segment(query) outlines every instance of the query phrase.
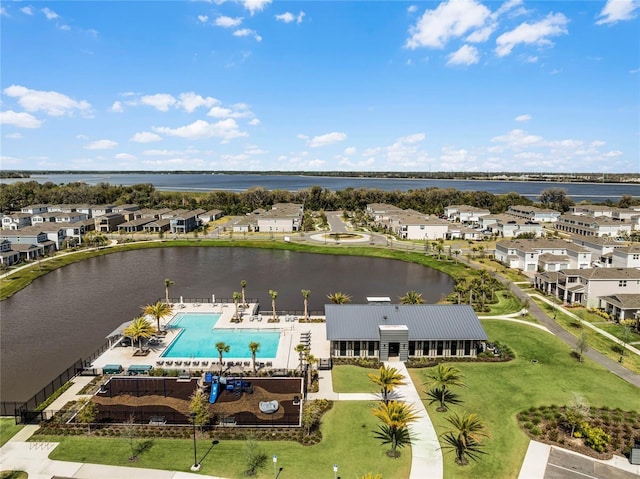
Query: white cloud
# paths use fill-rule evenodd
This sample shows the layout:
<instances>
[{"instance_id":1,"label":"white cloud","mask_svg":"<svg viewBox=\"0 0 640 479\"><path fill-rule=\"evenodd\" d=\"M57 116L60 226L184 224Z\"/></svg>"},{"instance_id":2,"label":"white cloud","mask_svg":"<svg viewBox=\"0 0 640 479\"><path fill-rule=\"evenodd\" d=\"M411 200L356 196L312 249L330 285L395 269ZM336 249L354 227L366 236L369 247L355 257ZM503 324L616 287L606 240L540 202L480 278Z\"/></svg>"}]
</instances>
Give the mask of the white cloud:
<instances>
[{"instance_id":1,"label":"white cloud","mask_svg":"<svg viewBox=\"0 0 640 479\"><path fill-rule=\"evenodd\" d=\"M257 12L262 11L267 5L271 3L272 0L244 0L243 3L245 8L249 11L252 16Z\"/></svg>"},{"instance_id":2,"label":"white cloud","mask_svg":"<svg viewBox=\"0 0 640 479\"><path fill-rule=\"evenodd\" d=\"M176 128L160 127L154 127L153 130L157 132L165 135L191 139L202 139L214 137L220 138L225 142L235 138L247 136L245 132L240 131L236 122L232 119L227 119L214 123L210 123L203 120L198 120L188 125Z\"/></svg>"},{"instance_id":3,"label":"white cloud","mask_svg":"<svg viewBox=\"0 0 640 479\"><path fill-rule=\"evenodd\" d=\"M162 139L159 135L151 132L137 132L131 137L129 141L140 143L149 143L159 141Z\"/></svg>"},{"instance_id":4,"label":"white cloud","mask_svg":"<svg viewBox=\"0 0 640 479\"><path fill-rule=\"evenodd\" d=\"M524 59L525 63L537 63L539 59L537 56L528 56L528 57Z\"/></svg>"},{"instance_id":5,"label":"white cloud","mask_svg":"<svg viewBox=\"0 0 640 479\"><path fill-rule=\"evenodd\" d=\"M515 117L515 121L520 122L526 122L531 120L532 118L533 117L529 114L523 114Z\"/></svg>"},{"instance_id":6,"label":"white cloud","mask_svg":"<svg viewBox=\"0 0 640 479\"><path fill-rule=\"evenodd\" d=\"M476 47L465 44L459 49L455 52L449 55L448 58L447 65L470 65L475 64L479 62L479 53Z\"/></svg>"},{"instance_id":7,"label":"white cloud","mask_svg":"<svg viewBox=\"0 0 640 479\"><path fill-rule=\"evenodd\" d=\"M0 6L0 16L10 16L5 8L5 7Z\"/></svg>"},{"instance_id":8,"label":"white cloud","mask_svg":"<svg viewBox=\"0 0 640 479\"><path fill-rule=\"evenodd\" d=\"M407 12L411 14L411 13L415 13L418 9L419 8L415 5L411 5L407 8Z\"/></svg>"},{"instance_id":9,"label":"white cloud","mask_svg":"<svg viewBox=\"0 0 640 479\"><path fill-rule=\"evenodd\" d=\"M117 146L119 144L114 141L106 139L101 139L103 140L98 140L90 143L83 148L90 150L94 150L111 149Z\"/></svg>"},{"instance_id":10,"label":"white cloud","mask_svg":"<svg viewBox=\"0 0 640 479\"><path fill-rule=\"evenodd\" d=\"M603 146L607 143L606 142L599 140L595 140L590 143L591 148L592 147L596 147L595 148L602 146Z\"/></svg>"},{"instance_id":11,"label":"white cloud","mask_svg":"<svg viewBox=\"0 0 640 479\"><path fill-rule=\"evenodd\" d=\"M122 103L119 101L115 101L110 108L110 111L119 113L124 111L124 109Z\"/></svg>"},{"instance_id":12,"label":"white cloud","mask_svg":"<svg viewBox=\"0 0 640 479\"><path fill-rule=\"evenodd\" d=\"M411 49L422 47L442 48L452 38L460 37L473 29L482 27L491 13L488 8L474 0L449 0L442 3L433 10L426 10L416 24L409 29L410 37L407 41L406 46Z\"/></svg>"},{"instance_id":13,"label":"white cloud","mask_svg":"<svg viewBox=\"0 0 640 479\"><path fill-rule=\"evenodd\" d=\"M43 8L41 10L48 20L53 20L59 18L60 18L60 16L49 8Z\"/></svg>"},{"instance_id":14,"label":"white cloud","mask_svg":"<svg viewBox=\"0 0 640 479\"><path fill-rule=\"evenodd\" d=\"M240 29L233 32L233 36L240 37L242 37L253 36L257 42L261 42L262 38L261 36L257 34L254 30L246 28L242 29Z\"/></svg>"},{"instance_id":15,"label":"white cloud","mask_svg":"<svg viewBox=\"0 0 640 479\"><path fill-rule=\"evenodd\" d=\"M30 6L25 6L20 9L21 12L27 15L33 15L33 8Z\"/></svg>"},{"instance_id":16,"label":"white cloud","mask_svg":"<svg viewBox=\"0 0 640 479\"><path fill-rule=\"evenodd\" d=\"M347 136L345 133L339 132L333 132L325 134L316 136L310 139L306 136L302 135L298 135L298 138L306 140L309 147L314 148L322 147L340 142L346 140Z\"/></svg>"},{"instance_id":17,"label":"white cloud","mask_svg":"<svg viewBox=\"0 0 640 479\"><path fill-rule=\"evenodd\" d=\"M208 21L209 17L206 15L200 15L196 18L202 23L206 23Z\"/></svg>"},{"instance_id":18,"label":"white cloud","mask_svg":"<svg viewBox=\"0 0 640 479\"><path fill-rule=\"evenodd\" d=\"M178 105L186 111L191 113L201 106L210 107L219 103L219 100L211 97L207 97L205 98L199 95L194 92L188 92L179 94L179 100Z\"/></svg>"},{"instance_id":19,"label":"white cloud","mask_svg":"<svg viewBox=\"0 0 640 479\"><path fill-rule=\"evenodd\" d=\"M305 13L302 11L300 11L297 16L291 13L292 12L287 12L280 14L275 15L276 20L281 21L285 23L290 23L296 21L297 25L298 24L302 23Z\"/></svg>"},{"instance_id":20,"label":"white cloud","mask_svg":"<svg viewBox=\"0 0 640 479\"><path fill-rule=\"evenodd\" d=\"M640 68L636 68L638 69L633 69L628 72L631 74L633 74L640 73Z\"/></svg>"},{"instance_id":21,"label":"white cloud","mask_svg":"<svg viewBox=\"0 0 640 479\"><path fill-rule=\"evenodd\" d=\"M64 24L58 27L59 29L64 31L68 31L72 28L68 25Z\"/></svg>"},{"instance_id":22,"label":"white cloud","mask_svg":"<svg viewBox=\"0 0 640 479\"><path fill-rule=\"evenodd\" d=\"M126 153L119 153L114 156L115 159L131 161L136 159L138 158L134 155Z\"/></svg>"},{"instance_id":23,"label":"white cloud","mask_svg":"<svg viewBox=\"0 0 640 479\"><path fill-rule=\"evenodd\" d=\"M486 42L491 35L495 30L498 25L494 23L487 26L479 29L473 32L466 37L466 41L472 42L473 43L477 43Z\"/></svg>"},{"instance_id":24,"label":"white cloud","mask_svg":"<svg viewBox=\"0 0 640 479\"><path fill-rule=\"evenodd\" d=\"M552 45L549 37L556 36L569 33L566 27L569 21L562 13L549 13L546 18L538 22L532 23L523 23L514 29L499 36L496 40L496 53L500 58L510 54L514 47L519 44Z\"/></svg>"},{"instance_id":25,"label":"white cloud","mask_svg":"<svg viewBox=\"0 0 640 479\"><path fill-rule=\"evenodd\" d=\"M16 133L12 133L8 134L5 135L5 138L12 139L19 139L23 138L23 135L21 133L17 132Z\"/></svg>"},{"instance_id":26,"label":"white cloud","mask_svg":"<svg viewBox=\"0 0 640 479\"><path fill-rule=\"evenodd\" d=\"M158 110L163 111L168 111L170 107L176 104L176 99L172 95L168 94L160 93L161 94L147 95L140 97L140 102L146 105L152 106Z\"/></svg>"},{"instance_id":27,"label":"white cloud","mask_svg":"<svg viewBox=\"0 0 640 479\"><path fill-rule=\"evenodd\" d=\"M43 111L52 116L62 116L66 114L70 115L76 110L86 115L90 114L91 105L85 101L77 101L63 94L53 91L46 91L32 90L20 85L13 85L4 89L4 93L9 96L17 98L20 105L26 110L31 112L36 111Z\"/></svg>"},{"instance_id":28,"label":"white cloud","mask_svg":"<svg viewBox=\"0 0 640 479\"><path fill-rule=\"evenodd\" d=\"M347 147L343 152L344 155L351 156L355 155L357 153L357 149L354 147Z\"/></svg>"},{"instance_id":29,"label":"white cloud","mask_svg":"<svg viewBox=\"0 0 640 479\"><path fill-rule=\"evenodd\" d=\"M42 124L42 120L39 119L28 113L22 112L15 112L11 110L0 112L0 124L4 124L13 125L17 127L24 128L39 128Z\"/></svg>"},{"instance_id":30,"label":"white cloud","mask_svg":"<svg viewBox=\"0 0 640 479\"><path fill-rule=\"evenodd\" d=\"M607 158L613 158L621 156L623 154L621 151L617 150L613 150L603 154L604 157Z\"/></svg>"},{"instance_id":31,"label":"white cloud","mask_svg":"<svg viewBox=\"0 0 640 479\"><path fill-rule=\"evenodd\" d=\"M249 125L253 126L257 126L261 123L259 119L255 118L248 122Z\"/></svg>"},{"instance_id":32,"label":"white cloud","mask_svg":"<svg viewBox=\"0 0 640 479\"><path fill-rule=\"evenodd\" d=\"M636 0L607 0L607 2L599 15L600 19L596 23L597 25L610 24L616 23L620 21L628 20L636 18L635 12L640 6L640 1Z\"/></svg>"},{"instance_id":33,"label":"white cloud","mask_svg":"<svg viewBox=\"0 0 640 479\"><path fill-rule=\"evenodd\" d=\"M504 143L508 148L517 149L543 144L543 138L539 136L526 134L528 133L523 130L519 129L514 129L506 135L497 136L492 138L491 141L497 143Z\"/></svg>"},{"instance_id":34,"label":"white cloud","mask_svg":"<svg viewBox=\"0 0 640 479\"><path fill-rule=\"evenodd\" d=\"M214 24L217 26L228 28L235 27L241 24L243 20L243 17L238 17L220 16L215 19Z\"/></svg>"}]
</instances>

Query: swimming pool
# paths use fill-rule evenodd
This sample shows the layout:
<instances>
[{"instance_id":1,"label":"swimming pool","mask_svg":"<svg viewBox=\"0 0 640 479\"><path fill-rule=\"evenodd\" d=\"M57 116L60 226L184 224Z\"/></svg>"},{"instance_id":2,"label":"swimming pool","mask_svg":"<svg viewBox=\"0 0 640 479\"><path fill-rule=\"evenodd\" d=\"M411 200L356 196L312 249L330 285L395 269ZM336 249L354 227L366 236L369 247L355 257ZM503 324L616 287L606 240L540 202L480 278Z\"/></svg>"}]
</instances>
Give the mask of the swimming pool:
<instances>
[{"instance_id":1,"label":"swimming pool","mask_svg":"<svg viewBox=\"0 0 640 479\"><path fill-rule=\"evenodd\" d=\"M267 331L255 329L218 329L214 328L221 314L207 313L178 313L169 324L169 328L178 328L183 329L161 356L167 358L218 358L218 352L215 347L216 343L223 342L230 346L230 351L224 354L224 358L230 358L247 359L252 357L248 346L250 342L260 342L260 348L256 356L261 359L266 358L272 359L276 357L280 336L280 331Z\"/></svg>"}]
</instances>

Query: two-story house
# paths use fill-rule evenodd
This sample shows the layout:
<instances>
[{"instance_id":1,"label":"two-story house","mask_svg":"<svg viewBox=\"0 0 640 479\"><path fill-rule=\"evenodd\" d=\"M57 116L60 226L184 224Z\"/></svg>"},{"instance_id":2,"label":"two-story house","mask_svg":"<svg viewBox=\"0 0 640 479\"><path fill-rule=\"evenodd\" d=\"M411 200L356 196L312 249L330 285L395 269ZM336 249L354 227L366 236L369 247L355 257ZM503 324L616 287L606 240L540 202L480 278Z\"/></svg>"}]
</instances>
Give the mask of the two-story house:
<instances>
[{"instance_id":1,"label":"two-story house","mask_svg":"<svg viewBox=\"0 0 640 479\"><path fill-rule=\"evenodd\" d=\"M538 223L554 223L561 214L560 212L551 209L539 208L534 206L518 205L513 205L508 208L507 213L515 217Z\"/></svg>"},{"instance_id":2,"label":"two-story house","mask_svg":"<svg viewBox=\"0 0 640 479\"><path fill-rule=\"evenodd\" d=\"M572 268L579 269L589 268L591 261L591 253L586 249L572 243L559 239L520 239L499 241L496 245L495 252L495 259L513 268L531 272L540 271L555 271Z\"/></svg>"},{"instance_id":3,"label":"two-story house","mask_svg":"<svg viewBox=\"0 0 640 479\"><path fill-rule=\"evenodd\" d=\"M301 227L303 215L303 204L278 203L273 205L271 210L266 211L257 217L257 230L261 232L273 232L286 233L299 231Z\"/></svg>"},{"instance_id":4,"label":"two-story house","mask_svg":"<svg viewBox=\"0 0 640 479\"><path fill-rule=\"evenodd\" d=\"M535 286L546 293L554 295L565 303L570 304L580 304L586 307L597 308L599 304L600 297L622 294L637 294L640 289L640 270L633 268L593 268L591 269L568 269L555 272L548 272L540 273L535 276Z\"/></svg>"}]
</instances>

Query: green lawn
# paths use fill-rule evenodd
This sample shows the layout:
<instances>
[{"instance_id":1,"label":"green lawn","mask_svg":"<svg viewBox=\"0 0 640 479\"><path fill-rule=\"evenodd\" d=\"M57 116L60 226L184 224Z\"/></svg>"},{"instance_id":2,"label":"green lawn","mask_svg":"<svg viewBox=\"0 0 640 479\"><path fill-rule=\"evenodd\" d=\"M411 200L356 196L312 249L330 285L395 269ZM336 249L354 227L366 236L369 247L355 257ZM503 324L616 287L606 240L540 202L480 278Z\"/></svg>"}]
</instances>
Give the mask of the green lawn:
<instances>
[{"instance_id":1,"label":"green lawn","mask_svg":"<svg viewBox=\"0 0 640 479\"><path fill-rule=\"evenodd\" d=\"M640 391L589 360L579 363L571 357L569 348L556 338L534 328L496 320L483 320L483 324L489 336L507 344L516 352L517 359L507 363L488 364L484 363L458 363L454 364L463 372L468 388L459 390L464 403L451 409L458 412L467 411L477 413L486 422L491 439L486 441L486 455L477 462L463 468L455 465L452 453L445 453L445 478L504 478L517 477L529 440L517 425L516 412L531 406L566 404L575 392L586 398L595 407L604 405L630 410L637 409ZM439 434L444 431L446 414L436 412L434 407L426 406ZM423 383L428 370L414 368L410 372L416 385ZM539 363L533 364L531 359L536 359Z\"/></svg>"},{"instance_id":2,"label":"green lawn","mask_svg":"<svg viewBox=\"0 0 640 479\"><path fill-rule=\"evenodd\" d=\"M18 432L22 429L23 425L16 425L14 418L0 418L0 447L6 443L12 437Z\"/></svg>"},{"instance_id":3,"label":"green lawn","mask_svg":"<svg viewBox=\"0 0 640 479\"><path fill-rule=\"evenodd\" d=\"M258 446L269 456L266 465L256 477L262 479L273 478L273 465L271 457L275 453L278 457L278 467L283 467L282 477L311 477L315 478L332 477L332 465L338 463L339 475L345 478L354 478L369 471L382 474L385 479L403 479L409 476L411 452L409 448L403 449L401 458L394 460L384 455L389 446L382 446L372 435L378 423L370 411L376 402L349 402L337 403L324 417L322 427L324 438L320 444L310 447L287 441L259 441ZM151 447L134 463L129 463L130 447L126 439L94 437L62 436L48 439L62 442L50 455L51 459L60 460L187 471L193 462L193 444L191 440L154 439ZM203 474L234 478L244 478L245 441L220 441L201 462ZM210 447L211 441L201 439L197 444L200 459ZM48 437L34 436L34 440L46 440Z\"/></svg>"},{"instance_id":4,"label":"green lawn","mask_svg":"<svg viewBox=\"0 0 640 479\"><path fill-rule=\"evenodd\" d=\"M372 373L377 374L378 369L369 369L356 366L346 365L333 366L332 372L332 376L334 392L341 393L373 393L378 392L377 387L368 378L368 373Z\"/></svg>"},{"instance_id":5,"label":"green lawn","mask_svg":"<svg viewBox=\"0 0 640 479\"><path fill-rule=\"evenodd\" d=\"M498 299L498 303L494 304L489 304L490 309L490 313L478 313L481 315L504 315L514 313L522 310L523 306L522 302L514 295L510 292L505 290L503 291L498 291L495 293ZM529 315L526 315L523 319L530 319Z\"/></svg>"},{"instance_id":6,"label":"green lawn","mask_svg":"<svg viewBox=\"0 0 640 479\"><path fill-rule=\"evenodd\" d=\"M603 354L612 360L618 361L621 353L621 346L612 340L607 338L588 327L581 324L576 320L558 310L556 313L555 321L566 330L575 336L580 337L584 332L588 339L589 347ZM622 364L627 368L637 374L640 374L640 356L626 351ZM539 300L534 300L542 309L549 311L549 305Z\"/></svg>"}]
</instances>

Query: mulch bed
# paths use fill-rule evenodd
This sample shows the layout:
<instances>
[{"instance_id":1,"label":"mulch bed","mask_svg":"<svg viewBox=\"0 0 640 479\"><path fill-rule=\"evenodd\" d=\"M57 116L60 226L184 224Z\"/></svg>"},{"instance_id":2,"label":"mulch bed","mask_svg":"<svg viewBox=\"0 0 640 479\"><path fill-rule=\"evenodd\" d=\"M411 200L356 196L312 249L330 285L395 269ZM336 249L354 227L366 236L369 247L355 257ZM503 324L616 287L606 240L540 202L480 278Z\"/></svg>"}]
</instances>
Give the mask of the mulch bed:
<instances>
[{"instance_id":1,"label":"mulch bed","mask_svg":"<svg viewBox=\"0 0 640 479\"><path fill-rule=\"evenodd\" d=\"M134 413L136 422L146 422L161 416L169 424L186 424L189 420L189 407L190 397L197 388L197 380L181 381L176 378L161 378L136 377L132 378L112 378L101 393L96 394L92 400L96 403L98 410L97 422L124 422ZM294 397L301 397L302 378L242 378L253 385L253 393L246 392L237 397L230 391L221 391L216 403L209 406L214 422L224 419L229 424L275 426L298 425L301 404L294 404ZM263 414L259 409L259 402L277 400L280 406L274 414Z\"/></svg>"}]
</instances>

